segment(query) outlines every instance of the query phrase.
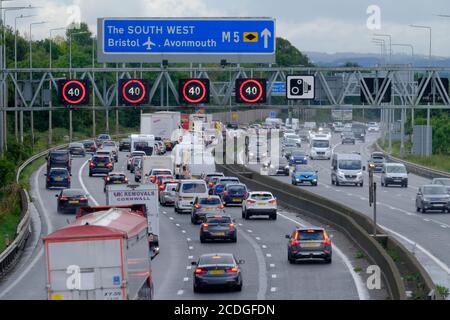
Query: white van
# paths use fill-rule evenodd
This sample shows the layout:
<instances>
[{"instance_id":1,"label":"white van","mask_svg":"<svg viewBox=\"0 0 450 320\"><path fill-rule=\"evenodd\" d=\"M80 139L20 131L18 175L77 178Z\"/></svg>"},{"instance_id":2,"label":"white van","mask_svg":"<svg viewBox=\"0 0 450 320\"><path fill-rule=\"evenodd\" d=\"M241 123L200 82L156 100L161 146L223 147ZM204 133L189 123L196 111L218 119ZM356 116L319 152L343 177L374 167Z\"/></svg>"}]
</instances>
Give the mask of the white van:
<instances>
[{"instance_id":1,"label":"white van","mask_svg":"<svg viewBox=\"0 0 450 320\"><path fill-rule=\"evenodd\" d=\"M364 178L363 171L367 170L362 164L362 159L361 155L357 154L334 154L332 159L331 176L331 180L332 184L337 186L347 184L353 184L357 186L363 187L364 182Z\"/></svg>"},{"instance_id":2,"label":"white van","mask_svg":"<svg viewBox=\"0 0 450 320\"><path fill-rule=\"evenodd\" d=\"M327 135L322 135L325 137L318 137L317 135L313 135L310 141L310 158L311 160L316 159L323 159L330 160L332 155L331 143L330 139L325 136Z\"/></svg>"},{"instance_id":3,"label":"white van","mask_svg":"<svg viewBox=\"0 0 450 320\"><path fill-rule=\"evenodd\" d=\"M197 197L208 197L208 189L205 180L181 180L177 187L174 208L175 206L175 212L179 213L186 212L191 212L194 200Z\"/></svg>"}]
</instances>

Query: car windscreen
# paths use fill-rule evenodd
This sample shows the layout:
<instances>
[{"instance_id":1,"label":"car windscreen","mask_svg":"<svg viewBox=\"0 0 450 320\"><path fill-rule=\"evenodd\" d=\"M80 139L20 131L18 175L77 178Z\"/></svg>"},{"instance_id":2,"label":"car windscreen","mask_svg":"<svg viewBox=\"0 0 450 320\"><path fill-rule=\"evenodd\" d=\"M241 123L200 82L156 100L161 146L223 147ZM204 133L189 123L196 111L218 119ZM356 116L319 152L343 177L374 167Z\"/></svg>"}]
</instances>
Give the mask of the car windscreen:
<instances>
[{"instance_id":1,"label":"car windscreen","mask_svg":"<svg viewBox=\"0 0 450 320\"><path fill-rule=\"evenodd\" d=\"M182 186L181 191L182 189L182 193L206 193L206 188L204 184L196 183L183 183Z\"/></svg>"},{"instance_id":2,"label":"car windscreen","mask_svg":"<svg viewBox=\"0 0 450 320\"><path fill-rule=\"evenodd\" d=\"M110 147L115 147L116 146L114 142L104 142L103 145L105 147L109 146Z\"/></svg>"},{"instance_id":3,"label":"car windscreen","mask_svg":"<svg viewBox=\"0 0 450 320\"><path fill-rule=\"evenodd\" d=\"M215 264L222 265L234 265L235 263L233 257L230 255L219 255L213 256L209 255L207 256L202 256L199 260L199 265L217 265Z\"/></svg>"},{"instance_id":4,"label":"car windscreen","mask_svg":"<svg viewBox=\"0 0 450 320\"><path fill-rule=\"evenodd\" d=\"M206 219L206 223L211 224L231 224L232 222L232 221L231 217L225 216L207 216Z\"/></svg>"},{"instance_id":5,"label":"car windscreen","mask_svg":"<svg viewBox=\"0 0 450 320\"><path fill-rule=\"evenodd\" d=\"M339 169L346 170L360 170L361 168L361 161L359 160L340 160L339 163Z\"/></svg>"},{"instance_id":6,"label":"car windscreen","mask_svg":"<svg viewBox=\"0 0 450 320\"><path fill-rule=\"evenodd\" d=\"M199 198L199 203L205 205L217 205L221 204L221 200L218 198L201 198L200 200Z\"/></svg>"},{"instance_id":7,"label":"car windscreen","mask_svg":"<svg viewBox=\"0 0 450 320\"><path fill-rule=\"evenodd\" d=\"M319 230L309 230L301 231L302 230L298 231L298 240L303 241L320 241L324 240L324 238L323 231Z\"/></svg>"},{"instance_id":8,"label":"car windscreen","mask_svg":"<svg viewBox=\"0 0 450 320\"><path fill-rule=\"evenodd\" d=\"M69 172L67 170L61 169L55 169L51 170L49 175L52 176L62 176L66 177L69 176Z\"/></svg>"},{"instance_id":9,"label":"car windscreen","mask_svg":"<svg viewBox=\"0 0 450 320\"><path fill-rule=\"evenodd\" d=\"M269 200L273 198L273 196L271 194L267 193L265 194L253 194L251 195L251 199L256 200L262 201L267 200Z\"/></svg>"},{"instance_id":10,"label":"car windscreen","mask_svg":"<svg viewBox=\"0 0 450 320\"><path fill-rule=\"evenodd\" d=\"M297 166L295 169L296 172L314 172L315 170L310 166Z\"/></svg>"},{"instance_id":11,"label":"car windscreen","mask_svg":"<svg viewBox=\"0 0 450 320\"><path fill-rule=\"evenodd\" d=\"M70 144L69 147L70 148L82 148L83 146L83 144L79 143L72 143L74 144Z\"/></svg>"},{"instance_id":12,"label":"car windscreen","mask_svg":"<svg viewBox=\"0 0 450 320\"><path fill-rule=\"evenodd\" d=\"M93 141L87 141L83 142L83 145L86 146L91 146L95 144L95 142Z\"/></svg>"},{"instance_id":13,"label":"car windscreen","mask_svg":"<svg viewBox=\"0 0 450 320\"><path fill-rule=\"evenodd\" d=\"M110 136L108 135L101 135L97 138L100 140L109 140L110 138Z\"/></svg>"},{"instance_id":14,"label":"car windscreen","mask_svg":"<svg viewBox=\"0 0 450 320\"><path fill-rule=\"evenodd\" d=\"M450 179L439 179L435 181L435 184L440 184L446 186L450 186Z\"/></svg>"},{"instance_id":15,"label":"car windscreen","mask_svg":"<svg viewBox=\"0 0 450 320\"><path fill-rule=\"evenodd\" d=\"M121 174L116 174L112 175L109 175L110 178L116 180L120 180L125 178L125 176Z\"/></svg>"},{"instance_id":16,"label":"car windscreen","mask_svg":"<svg viewBox=\"0 0 450 320\"><path fill-rule=\"evenodd\" d=\"M111 162L110 158L108 157L94 157L93 160L93 162L98 163L107 163Z\"/></svg>"},{"instance_id":17,"label":"car windscreen","mask_svg":"<svg viewBox=\"0 0 450 320\"><path fill-rule=\"evenodd\" d=\"M330 146L330 142L326 140L313 140L312 147L317 148L328 148Z\"/></svg>"},{"instance_id":18,"label":"car windscreen","mask_svg":"<svg viewBox=\"0 0 450 320\"><path fill-rule=\"evenodd\" d=\"M447 192L444 186L428 186L423 188L423 194L430 195L442 194L446 194Z\"/></svg>"},{"instance_id":19,"label":"car windscreen","mask_svg":"<svg viewBox=\"0 0 450 320\"><path fill-rule=\"evenodd\" d=\"M69 154L67 153L51 153L50 156L51 161L56 161L60 162L65 161L69 161Z\"/></svg>"},{"instance_id":20,"label":"car windscreen","mask_svg":"<svg viewBox=\"0 0 450 320\"><path fill-rule=\"evenodd\" d=\"M403 166L387 166L386 168L386 172L389 173L407 173L406 168Z\"/></svg>"},{"instance_id":21,"label":"car windscreen","mask_svg":"<svg viewBox=\"0 0 450 320\"><path fill-rule=\"evenodd\" d=\"M292 154L290 154L294 157L304 157L306 156L305 153L301 152L292 152Z\"/></svg>"},{"instance_id":22,"label":"car windscreen","mask_svg":"<svg viewBox=\"0 0 450 320\"><path fill-rule=\"evenodd\" d=\"M145 155L145 152L132 152L131 155L131 157L135 157L137 156L141 157Z\"/></svg>"}]
</instances>

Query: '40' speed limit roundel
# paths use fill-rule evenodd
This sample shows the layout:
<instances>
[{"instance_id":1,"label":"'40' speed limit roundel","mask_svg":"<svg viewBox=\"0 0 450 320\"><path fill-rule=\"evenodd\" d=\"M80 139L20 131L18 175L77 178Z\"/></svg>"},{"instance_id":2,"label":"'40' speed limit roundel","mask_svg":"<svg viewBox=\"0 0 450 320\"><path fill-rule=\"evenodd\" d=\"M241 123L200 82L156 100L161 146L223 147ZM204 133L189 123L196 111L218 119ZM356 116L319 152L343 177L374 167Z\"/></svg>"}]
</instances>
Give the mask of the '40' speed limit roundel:
<instances>
[{"instance_id":1,"label":"'40' speed limit roundel","mask_svg":"<svg viewBox=\"0 0 450 320\"><path fill-rule=\"evenodd\" d=\"M180 102L183 104L204 104L209 103L210 99L210 86L209 79L180 79L179 84L179 90Z\"/></svg>"},{"instance_id":2,"label":"'40' speed limit roundel","mask_svg":"<svg viewBox=\"0 0 450 320\"><path fill-rule=\"evenodd\" d=\"M237 79L235 85L235 93L236 93L235 97L237 103L251 104L264 103L266 102L267 82L265 79Z\"/></svg>"},{"instance_id":3,"label":"'40' speed limit roundel","mask_svg":"<svg viewBox=\"0 0 450 320\"><path fill-rule=\"evenodd\" d=\"M119 104L124 105L143 105L149 103L149 81L144 79L120 79L119 82Z\"/></svg>"},{"instance_id":4,"label":"'40' speed limit roundel","mask_svg":"<svg viewBox=\"0 0 450 320\"><path fill-rule=\"evenodd\" d=\"M87 105L89 102L89 84L87 80L70 79L66 80L60 80L58 83L59 100L61 104L68 105Z\"/></svg>"}]
</instances>

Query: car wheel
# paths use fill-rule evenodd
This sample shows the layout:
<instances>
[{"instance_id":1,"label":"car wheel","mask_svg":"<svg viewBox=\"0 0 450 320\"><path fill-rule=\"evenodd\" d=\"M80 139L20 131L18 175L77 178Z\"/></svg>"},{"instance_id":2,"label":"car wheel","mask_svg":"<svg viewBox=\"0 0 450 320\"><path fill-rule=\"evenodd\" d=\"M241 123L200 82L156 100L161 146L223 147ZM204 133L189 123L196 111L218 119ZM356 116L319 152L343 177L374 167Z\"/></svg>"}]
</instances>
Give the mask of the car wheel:
<instances>
[{"instance_id":1,"label":"car wheel","mask_svg":"<svg viewBox=\"0 0 450 320\"><path fill-rule=\"evenodd\" d=\"M237 236L236 236L232 238L231 241L233 243L237 243Z\"/></svg>"},{"instance_id":2,"label":"car wheel","mask_svg":"<svg viewBox=\"0 0 450 320\"><path fill-rule=\"evenodd\" d=\"M426 213L427 210L424 208L422 208L421 211L422 213Z\"/></svg>"},{"instance_id":3,"label":"car wheel","mask_svg":"<svg viewBox=\"0 0 450 320\"><path fill-rule=\"evenodd\" d=\"M239 292L243 291L242 290L243 285L241 281L241 283L235 287L235 290Z\"/></svg>"},{"instance_id":4,"label":"car wheel","mask_svg":"<svg viewBox=\"0 0 450 320\"><path fill-rule=\"evenodd\" d=\"M416 207L416 212L420 212L420 208L418 207Z\"/></svg>"},{"instance_id":5,"label":"car wheel","mask_svg":"<svg viewBox=\"0 0 450 320\"><path fill-rule=\"evenodd\" d=\"M194 284L193 287L194 294L195 293L200 293L201 291L200 287Z\"/></svg>"},{"instance_id":6,"label":"car wheel","mask_svg":"<svg viewBox=\"0 0 450 320\"><path fill-rule=\"evenodd\" d=\"M340 186L340 184L338 180L336 180L335 183L336 186Z\"/></svg>"},{"instance_id":7,"label":"car wheel","mask_svg":"<svg viewBox=\"0 0 450 320\"><path fill-rule=\"evenodd\" d=\"M406 188L408 188L408 183L407 183L403 186Z\"/></svg>"},{"instance_id":8,"label":"car wheel","mask_svg":"<svg viewBox=\"0 0 450 320\"><path fill-rule=\"evenodd\" d=\"M92 177L92 173L90 171L89 173L89 177Z\"/></svg>"},{"instance_id":9,"label":"car wheel","mask_svg":"<svg viewBox=\"0 0 450 320\"><path fill-rule=\"evenodd\" d=\"M316 182L317 183L313 183L313 186L318 186L318 183Z\"/></svg>"},{"instance_id":10,"label":"car wheel","mask_svg":"<svg viewBox=\"0 0 450 320\"><path fill-rule=\"evenodd\" d=\"M329 264L332 263L332 258L330 257L325 259L325 263Z\"/></svg>"},{"instance_id":11,"label":"car wheel","mask_svg":"<svg viewBox=\"0 0 450 320\"><path fill-rule=\"evenodd\" d=\"M205 243L206 241L206 239L204 237L200 236L200 241L201 243Z\"/></svg>"},{"instance_id":12,"label":"car wheel","mask_svg":"<svg viewBox=\"0 0 450 320\"><path fill-rule=\"evenodd\" d=\"M277 220L277 214L275 213L276 214L272 214L270 217L271 220Z\"/></svg>"},{"instance_id":13,"label":"car wheel","mask_svg":"<svg viewBox=\"0 0 450 320\"><path fill-rule=\"evenodd\" d=\"M384 187L385 185L383 181L381 181L381 186Z\"/></svg>"},{"instance_id":14,"label":"car wheel","mask_svg":"<svg viewBox=\"0 0 450 320\"><path fill-rule=\"evenodd\" d=\"M244 220L245 218L245 220L249 220L251 216L248 212L245 212Z\"/></svg>"},{"instance_id":15,"label":"car wheel","mask_svg":"<svg viewBox=\"0 0 450 320\"><path fill-rule=\"evenodd\" d=\"M288 254L288 261L290 264L294 264L295 261L294 261L289 253Z\"/></svg>"},{"instance_id":16,"label":"car wheel","mask_svg":"<svg viewBox=\"0 0 450 320\"><path fill-rule=\"evenodd\" d=\"M364 183L360 183L360 187L363 187L364 185Z\"/></svg>"}]
</instances>

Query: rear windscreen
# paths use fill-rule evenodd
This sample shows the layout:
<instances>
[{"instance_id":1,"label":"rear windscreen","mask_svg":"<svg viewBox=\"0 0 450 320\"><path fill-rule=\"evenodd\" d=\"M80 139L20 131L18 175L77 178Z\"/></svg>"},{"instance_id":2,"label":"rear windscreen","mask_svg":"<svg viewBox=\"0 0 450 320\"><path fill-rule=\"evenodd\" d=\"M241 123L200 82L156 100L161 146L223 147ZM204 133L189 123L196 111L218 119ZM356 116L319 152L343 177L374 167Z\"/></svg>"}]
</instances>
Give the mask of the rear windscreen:
<instances>
[{"instance_id":1,"label":"rear windscreen","mask_svg":"<svg viewBox=\"0 0 450 320\"><path fill-rule=\"evenodd\" d=\"M245 192L246 190L247 189L243 186L230 186L226 189L229 191L234 192Z\"/></svg>"},{"instance_id":2,"label":"rear windscreen","mask_svg":"<svg viewBox=\"0 0 450 320\"><path fill-rule=\"evenodd\" d=\"M110 158L106 157L97 157L99 158L94 158L93 161L97 163L108 163L110 162Z\"/></svg>"},{"instance_id":3,"label":"rear windscreen","mask_svg":"<svg viewBox=\"0 0 450 320\"><path fill-rule=\"evenodd\" d=\"M237 179L220 179L220 183L222 184L235 183L240 181Z\"/></svg>"},{"instance_id":4,"label":"rear windscreen","mask_svg":"<svg viewBox=\"0 0 450 320\"><path fill-rule=\"evenodd\" d=\"M154 175L171 175L171 172L168 170L155 170L151 173Z\"/></svg>"},{"instance_id":5,"label":"rear windscreen","mask_svg":"<svg viewBox=\"0 0 450 320\"><path fill-rule=\"evenodd\" d=\"M52 170L50 173L51 176L68 176L69 174L67 170Z\"/></svg>"},{"instance_id":6,"label":"rear windscreen","mask_svg":"<svg viewBox=\"0 0 450 320\"><path fill-rule=\"evenodd\" d=\"M268 200L272 199L272 195L270 194L255 194L251 196L251 199L263 201L264 200Z\"/></svg>"},{"instance_id":7,"label":"rear windscreen","mask_svg":"<svg viewBox=\"0 0 450 320\"><path fill-rule=\"evenodd\" d=\"M199 265L212 265L216 264L225 265L234 265L234 260L232 256L209 256L205 257L201 257L199 260Z\"/></svg>"},{"instance_id":8,"label":"rear windscreen","mask_svg":"<svg viewBox=\"0 0 450 320\"><path fill-rule=\"evenodd\" d=\"M231 218L229 217L207 217L206 219L206 223L211 224L231 224L232 222Z\"/></svg>"},{"instance_id":9,"label":"rear windscreen","mask_svg":"<svg viewBox=\"0 0 450 320\"><path fill-rule=\"evenodd\" d=\"M184 183L182 186L182 192L185 193L206 193L206 188L204 184L194 183Z\"/></svg>"},{"instance_id":10,"label":"rear windscreen","mask_svg":"<svg viewBox=\"0 0 450 320\"><path fill-rule=\"evenodd\" d=\"M50 155L50 159L53 161L68 161L69 159L69 155L66 153L55 153Z\"/></svg>"},{"instance_id":11,"label":"rear windscreen","mask_svg":"<svg viewBox=\"0 0 450 320\"><path fill-rule=\"evenodd\" d=\"M221 203L220 199L218 198L203 198L199 200L199 203L205 205L217 205Z\"/></svg>"},{"instance_id":12,"label":"rear windscreen","mask_svg":"<svg viewBox=\"0 0 450 320\"><path fill-rule=\"evenodd\" d=\"M319 241L324 240L323 233L323 231L319 230L315 230L313 231L298 231L298 240L302 241Z\"/></svg>"}]
</instances>

